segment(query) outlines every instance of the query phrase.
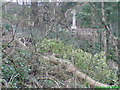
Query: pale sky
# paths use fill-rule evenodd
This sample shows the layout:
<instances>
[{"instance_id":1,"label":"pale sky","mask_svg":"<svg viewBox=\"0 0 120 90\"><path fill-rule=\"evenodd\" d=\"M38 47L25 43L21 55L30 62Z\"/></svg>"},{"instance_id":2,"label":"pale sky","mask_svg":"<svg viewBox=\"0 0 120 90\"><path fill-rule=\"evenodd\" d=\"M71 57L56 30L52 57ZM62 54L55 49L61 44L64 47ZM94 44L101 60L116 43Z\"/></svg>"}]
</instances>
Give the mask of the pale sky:
<instances>
[{"instance_id":1,"label":"pale sky","mask_svg":"<svg viewBox=\"0 0 120 90\"><path fill-rule=\"evenodd\" d=\"M20 2L25 1L32 1L30 0L17 0L18 1ZM16 2L16 0L9 0L5 0L5 1L9 1Z\"/></svg>"},{"instance_id":2,"label":"pale sky","mask_svg":"<svg viewBox=\"0 0 120 90\"><path fill-rule=\"evenodd\" d=\"M89 1L89 2L91 1L94 2L94 1L101 2L102 1L102 2L105 1L105 2L111 2L112 1L113 2L114 1L115 2L115 1L117 2L120 1L120 0L70 0L70 1L87 1L88 2ZM21 4L22 1L25 1L26 2L26 1L28 2L32 0L17 0ZM16 2L16 0L2 0L4 2L5 1L6 2L6 1ZM58 0L58 1L65 1L65 0ZM45 1L50 1L50 0L45 0ZM53 1L57 1L57 0L53 0ZM42 0L43 2L44 0ZM37 1L37 0L34 0ZM38 0L39 1L39 0ZM41 0L40 1L41 1ZM69 0L68 1L69 1Z\"/></svg>"},{"instance_id":3,"label":"pale sky","mask_svg":"<svg viewBox=\"0 0 120 90\"><path fill-rule=\"evenodd\" d=\"M2 1L8 2L9 1L14 2L18 1L19 4L22 4L23 1L27 2L25 1L30 2L32 0L4 0Z\"/></svg>"}]
</instances>

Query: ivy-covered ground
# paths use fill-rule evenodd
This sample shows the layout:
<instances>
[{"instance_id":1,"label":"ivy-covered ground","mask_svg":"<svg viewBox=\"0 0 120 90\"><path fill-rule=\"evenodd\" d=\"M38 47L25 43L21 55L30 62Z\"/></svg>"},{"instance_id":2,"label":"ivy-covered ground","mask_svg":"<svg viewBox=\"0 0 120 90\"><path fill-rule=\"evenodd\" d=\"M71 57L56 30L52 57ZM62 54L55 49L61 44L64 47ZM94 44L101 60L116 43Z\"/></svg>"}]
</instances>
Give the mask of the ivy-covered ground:
<instances>
[{"instance_id":1,"label":"ivy-covered ground","mask_svg":"<svg viewBox=\"0 0 120 90\"><path fill-rule=\"evenodd\" d=\"M3 87L8 87L17 88L24 87L35 88L37 87L42 88L53 87L60 88L65 87L63 88L70 87L76 87L80 88L89 87L91 86L85 81L80 80L72 74L68 72L65 71L63 66L61 65L56 65L49 62L40 57L43 56L48 56L55 55L56 58L60 58L64 60L65 59L69 61L77 68L82 72L84 73L93 79L102 83L107 84L117 85L117 81L116 72L115 70L110 69L109 65L106 63L106 59L105 54L103 51L99 51L99 52L94 54L86 51L83 49L79 47L75 47L77 46L72 43L76 43L75 38L70 39L71 38L70 36L68 42L67 42L67 38L69 37L63 37L65 35L59 33L58 37L57 38L55 36L54 38L49 35L53 34L51 32L48 36L40 40L36 45L36 51L34 52L28 49L23 49L18 47L14 48L13 54L6 57L6 54L5 57L3 60L2 73L3 71ZM56 81L59 85L56 86ZM90 48L86 48L86 50L88 49ZM85 45L83 48L86 47ZM59 38L60 35L61 38ZM87 44L88 46L90 45L88 44ZM54 36L56 35L55 33ZM66 38L66 40L64 39L65 38Z\"/></svg>"}]
</instances>

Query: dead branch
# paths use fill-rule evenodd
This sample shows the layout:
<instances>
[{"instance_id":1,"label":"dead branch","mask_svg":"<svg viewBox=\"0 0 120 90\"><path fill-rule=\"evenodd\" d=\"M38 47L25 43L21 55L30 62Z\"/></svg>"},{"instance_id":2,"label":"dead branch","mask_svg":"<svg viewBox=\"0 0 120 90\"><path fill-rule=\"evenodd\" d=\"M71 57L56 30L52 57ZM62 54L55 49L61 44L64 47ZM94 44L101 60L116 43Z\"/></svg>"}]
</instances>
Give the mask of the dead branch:
<instances>
[{"instance_id":1,"label":"dead branch","mask_svg":"<svg viewBox=\"0 0 120 90\"><path fill-rule=\"evenodd\" d=\"M67 69L66 70L72 73L74 73L75 76L83 80L85 80L91 85L95 87L96 86L96 87L110 87L110 85L104 84L94 80L82 72L79 71L76 67L74 67L74 65L70 62L68 60L64 60L64 59L57 58L53 56L42 56L43 59L55 64L62 64L62 65L66 65ZM72 68L72 69L71 68ZM70 69L71 69L71 70Z\"/></svg>"},{"instance_id":2,"label":"dead branch","mask_svg":"<svg viewBox=\"0 0 120 90\"><path fill-rule=\"evenodd\" d=\"M14 30L13 26L11 25L9 21L5 20L8 22L6 23L9 23L12 29L12 39L3 47L2 52L4 50L14 41L16 33L16 30ZM16 28L17 29L20 19L19 19L16 25Z\"/></svg>"},{"instance_id":3,"label":"dead branch","mask_svg":"<svg viewBox=\"0 0 120 90\"><path fill-rule=\"evenodd\" d=\"M8 2L1 6L0 8L2 8L8 4L12 2L11 1L14 1L12 0L9 2Z\"/></svg>"},{"instance_id":4,"label":"dead branch","mask_svg":"<svg viewBox=\"0 0 120 90\"><path fill-rule=\"evenodd\" d=\"M60 88L59 83L57 81L50 77L44 77L42 78L37 79L40 80L50 80L54 82L57 86L59 88Z\"/></svg>"}]
</instances>

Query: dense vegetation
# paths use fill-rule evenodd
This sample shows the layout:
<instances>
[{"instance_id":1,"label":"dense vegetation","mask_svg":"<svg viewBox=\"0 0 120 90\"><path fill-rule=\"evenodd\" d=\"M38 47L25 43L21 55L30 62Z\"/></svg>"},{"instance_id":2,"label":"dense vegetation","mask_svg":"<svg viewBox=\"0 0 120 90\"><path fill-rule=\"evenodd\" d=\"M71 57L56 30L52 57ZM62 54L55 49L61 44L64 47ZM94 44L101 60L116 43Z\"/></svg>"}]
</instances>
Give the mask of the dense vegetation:
<instances>
[{"instance_id":1,"label":"dense vegetation","mask_svg":"<svg viewBox=\"0 0 120 90\"><path fill-rule=\"evenodd\" d=\"M112 85L117 87L119 86L119 82L117 74L118 70L118 54L117 50L120 49L117 47L118 41L117 43L118 37L117 33L118 29L117 17L118 13L118 3L89 3L67 2L56 2L52 3L44 2L32 2L31 4L24 2L22 4L9 2L10 3L3 3L2 24L2 54L3 52L2 61L2 71L3 77L1 81L3 88L19 88L23 87L32 88L75 88L94 88L98 86L106 86ZM70 28L72 24L72 20L71 11L74 8L77 12L76 16L77 20L77 30L75 31L71 30ZM81 73L81 75L77 74L76 76L77 71ZM94 85L90 83L94 81ZM84 79L84 74L86 75ZM98 81L100 84L98 85ZM50 60L46 59L49 58ZM75 68L75 70L72 69Z\"/></svg>"}]
</instances>

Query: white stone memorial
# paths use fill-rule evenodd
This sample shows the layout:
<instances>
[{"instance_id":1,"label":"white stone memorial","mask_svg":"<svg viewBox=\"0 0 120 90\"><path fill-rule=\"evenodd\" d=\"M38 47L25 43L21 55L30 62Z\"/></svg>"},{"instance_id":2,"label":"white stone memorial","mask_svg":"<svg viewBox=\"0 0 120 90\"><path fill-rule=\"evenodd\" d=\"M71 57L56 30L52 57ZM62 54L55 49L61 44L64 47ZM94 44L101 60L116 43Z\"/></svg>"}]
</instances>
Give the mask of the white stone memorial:
<instances>
[{"instance_id":1,"label":"white stone memorial","mask_svg":"<svg viewBox=\"0 0 120 90\"><path fill-rule=\"evenodd\" d=\"M73 17L72 20L73 18L72 23L71 29L74 30L72 29L77 29L76 22L76 12L74 8L74 10L70 12L73 14Z\"/></svg>"}]
</instances>

